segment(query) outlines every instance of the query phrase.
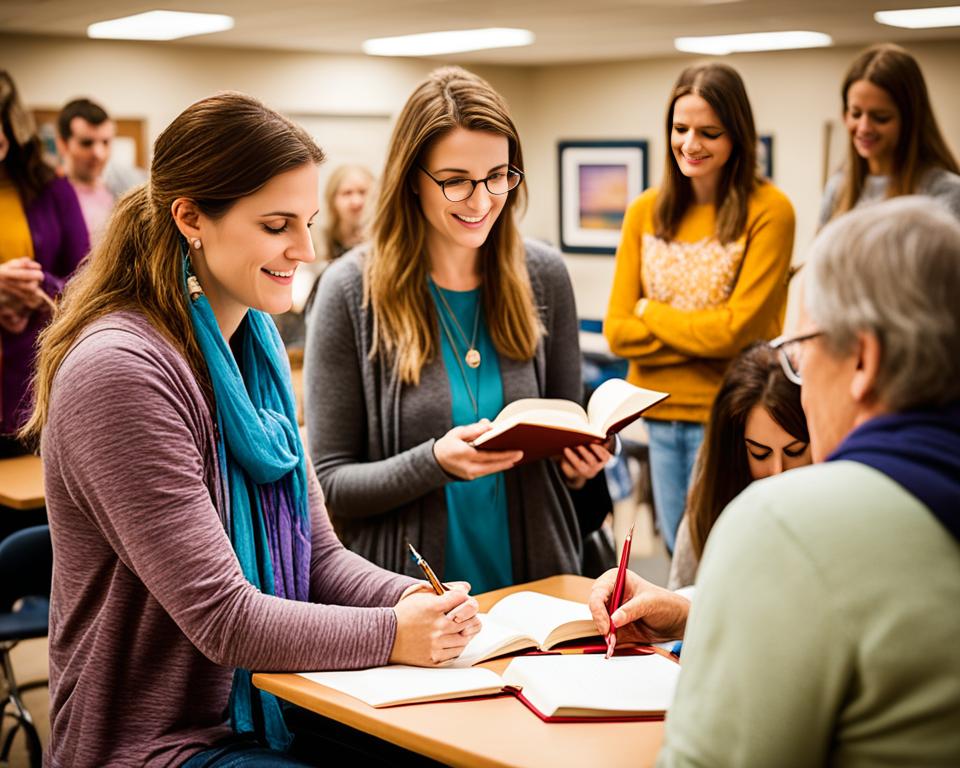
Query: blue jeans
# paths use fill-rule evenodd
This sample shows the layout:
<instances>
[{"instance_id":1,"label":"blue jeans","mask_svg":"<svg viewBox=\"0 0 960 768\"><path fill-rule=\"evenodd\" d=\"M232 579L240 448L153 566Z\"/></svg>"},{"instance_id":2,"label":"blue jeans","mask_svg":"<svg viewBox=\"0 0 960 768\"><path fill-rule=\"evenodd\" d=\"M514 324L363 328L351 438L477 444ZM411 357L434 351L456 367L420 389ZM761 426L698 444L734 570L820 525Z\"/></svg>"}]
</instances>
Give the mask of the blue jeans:
<instances>
[{"instance_id":1,"label":"blue jeans","mask_svg":"<svg viewBox=\"0 0 960 768\"><path fill-rule=\"evenodd\" d=\"M237 735L215 747L208 749L194 755L182 764L181 768L303 768L310 765L284 754L262 746L252 738L244 735Z\"/></svg>"},{"instance_id":2,"label":"blue jeans","mask_svg":"<svg viewBox=\"0 0 960 768\"><path fill-rule=\"evenodd\" d=\"M644 419L649 435L649 455L654 502L658 525L669 552L673 553L677 531L685 510L687 492L697 453L704 437L704 425L698 422L668 421Z\"/></svg>"}]
</instances>

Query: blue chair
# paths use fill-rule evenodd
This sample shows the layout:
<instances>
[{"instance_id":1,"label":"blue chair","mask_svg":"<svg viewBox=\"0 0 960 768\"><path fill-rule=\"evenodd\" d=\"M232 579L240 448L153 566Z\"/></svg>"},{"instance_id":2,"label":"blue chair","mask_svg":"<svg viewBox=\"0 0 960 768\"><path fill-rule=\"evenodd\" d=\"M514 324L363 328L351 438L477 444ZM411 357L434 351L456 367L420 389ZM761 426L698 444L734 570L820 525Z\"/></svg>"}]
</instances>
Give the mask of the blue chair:
<instances>
[{"instance_id":1,"label":"blue chair","mask_svg":"<svg viewBox=\"0 0 960 768\"><path fill-rule=\"evenodd\" d=\"M41 768L42 749L39 737L30 715L23 703L21 693L26 689L46 684L46 681L17 687L9 652L19 641L47 636L48 630L49 602L52 572L52 551L49 526L41 525L17 531L0 542L0 672L5 680L8 693L3 710L5 717L13 717L14 724L3 740L0 750L0 764L5 764L15 735L21 728L24 732L31 767ZM6 712L11 705L13 712Z\"/></svg>"}]
</instances>

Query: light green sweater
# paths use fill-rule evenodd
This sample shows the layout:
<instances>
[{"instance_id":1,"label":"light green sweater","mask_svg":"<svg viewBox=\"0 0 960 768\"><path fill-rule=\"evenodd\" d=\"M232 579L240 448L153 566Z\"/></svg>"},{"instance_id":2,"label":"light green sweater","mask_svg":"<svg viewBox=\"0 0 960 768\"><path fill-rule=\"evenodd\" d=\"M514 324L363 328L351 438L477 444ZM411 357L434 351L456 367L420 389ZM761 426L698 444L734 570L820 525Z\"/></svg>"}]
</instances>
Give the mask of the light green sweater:
<instances>
[{"instance_id":1,"label":"light green sweater","mask_svg":"<svg viewBox=\"0 0 960 768\"><path fill-rule=\"evenodd\" d=\"M960 546L926 508L885 475L855 462L834 462L800 469L753 484L726 509L712 532L698 576L698 587L687 628L678 693L667 720L666 741L657 766L850 766L960 766Z\"/></svg>"}]
</instances>

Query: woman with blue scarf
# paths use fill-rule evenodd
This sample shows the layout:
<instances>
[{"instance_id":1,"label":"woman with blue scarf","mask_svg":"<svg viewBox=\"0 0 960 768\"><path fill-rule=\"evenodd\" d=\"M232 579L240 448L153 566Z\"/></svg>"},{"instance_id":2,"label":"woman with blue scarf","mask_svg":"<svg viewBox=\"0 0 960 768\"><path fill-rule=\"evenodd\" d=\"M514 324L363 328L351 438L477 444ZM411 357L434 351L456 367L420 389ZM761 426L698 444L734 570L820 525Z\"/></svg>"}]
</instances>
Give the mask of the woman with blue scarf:
<instances>
[{"instance_id":1,"label":"woman with blue scarf","mask_svg":"<svg viewBox=\"0 0 960 768\"><path fill-rule=\"evenodd\" d=\"M429 666L457 656L478 627L476 601L457 589L438 596L413 579L386 572L344 549L333 532L320 489L301 444L285 352L269 315L289 308L294 272L314 257L308 229L317 207L317 168L323 153L303 130L250 97L229 93L199 101L183 112L156 141L150 184L123 199L101 243L68 291L39 348L35 409L23 435L40 441L55 558L50 619L51 766L178 765L224 768L235 765L302 765L285 752L292 742L278 700L251 686L251 670L351 669L396 662Z\"/></svg>"}]
</instances>

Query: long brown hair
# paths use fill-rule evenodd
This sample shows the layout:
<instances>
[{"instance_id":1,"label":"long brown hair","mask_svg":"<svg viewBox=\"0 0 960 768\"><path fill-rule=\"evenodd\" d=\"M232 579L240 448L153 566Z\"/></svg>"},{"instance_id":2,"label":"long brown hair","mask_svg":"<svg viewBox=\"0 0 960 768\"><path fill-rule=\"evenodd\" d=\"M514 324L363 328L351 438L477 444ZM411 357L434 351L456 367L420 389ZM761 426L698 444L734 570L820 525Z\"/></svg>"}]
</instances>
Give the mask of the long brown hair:
<instances>
[{"instance_id":1,"label":"long brown hair","mask_svg":"<svg viewBox=\"0 0 960 768\"><path fill-rule=\"evenodd\" d=\"M156 139L149 183L132 191L121 200L100 243L68 285L53 320L40 337L37 368L34 384L35 408L20 436L31 441L38 440L47 417L51 384L62 361L81 331L98 317L123 309L142 313L187 359L202 385L207 387L208 375L188 315L183 285L182 238L174 222L170 207L177 198L190 198L206 216L215 219L224 216L238 199L256 192L275 176L309 162L321 163L324 154L304 130L253 98L239 93L224 93L201 100L187 108Z\"/></svg>"},{"instance_id":2,"label":"long brown hair","mask_svg":"<svg viewBox=\"0 0 960 768\"><path fill-rule=\"evenodd\" d=\"M749 199L757 184L757 135L752 110L743 81L735 69L723 63L709 62L689 66L680 73L671 93L666 115L666 153L663 181L658 192L654 212L655 235L664 239L672 239L693 198L691 181L680 170L673 153L671 141L675 103L683 96L693 94L701 97L711 106L731 139L732 152L723 167L716 197L716 235L722 244L739 238L745 228Z\"/></svg>"},{"instance_id":3,"label":"long brown hair","mask_svg":"<svg viewBox=\"0 0 960 768\"><path fill-rule=\"evenodd\" d=\"M896 105L900 119L900 133L893 157L893 171L887 194L890 197L914 193L924 173L931 168L939 167L960 174L957 162L942 135L933 112L923 74L916 60L903 48L894 44L886 43L872 46L860 53L851 65L844 79L841 94L844 116L848 110L848 93L853 84L862 80L872 83L887 92ZM867 161L859 156L851 138L848 144L848 158L843 190L834 207L833 216L853 209L860 197L868 170Z\"/></svg>"},{"instance_id":4,"label":"long brown hair","mask_svg":"<svg viewBox=\"0 0 960 768\"><path fill-rule=\"evenodd\" d=\"M414 90L400 113L391 138L372 229L372 247L364 265L364 300L373 310L374 330L370 356L396 354L395 363L402 382L417 384L423 366L439 348L437 325L427 286L429 263L426 248L427 225L414 190L414 174L431 144L457 127L503 135L509 140L509 164L522 171L523 163L519 137L505 101L485 80L458 67L447 67L436 70ZM520 360L532 358L542 330L534 302L526 266L524 246L515 221L514 211L526 201L522 184L508 194L507 201L480 252L483 309L494 346L503 356Z\"/></svg>"},{"instance_id":5,"label":"long brown hair","mask_svg":"<svg viewBox=\"0 0 960 768\"><path fill-rule=\"evenodd\" d=\"M14 81L6 70L0 70L0 124L9 144L8 152L3 164L15 186L25 207L35 200L55 177L55 170L43 159L43 146L30 114L22 107Z\"/></svg>"},{"instance_id":6,"label":"long brown hair","mask_svg":"<svg viewBox=\"0 0 960 768\"><path fill-rule=\"evenodd\" d=\"M781 367L775 351L765 342L758 342L747 348L730 363L712 407L702 446L699 453L687 504L687 516L694 552L700 558L709 533L723 509L752 482L744 439L746 423L750 412L756 406L763 407L773 419L794 438L809 443L809 433L800 400L800 388L787 379Z\"/></svg>"},{"instance_id":7,"label":"long brown hair","mask_svg":"<svg viewBox=\"0 0 960 768\"><path fill-rule=\"evenodd\" d=\"M328 261L333 260L339 256L342 245L338 239L341 222L340 214L336 207L336 197L340 187L347 176L351 174L360 174L366 176L369 182L373 183L373 174L363 165L340 165L332 171L325 186L324 195L326 210L326 224L323 230L323 242L325 249L323 256Z\"/></svg>"}]
</instances>

